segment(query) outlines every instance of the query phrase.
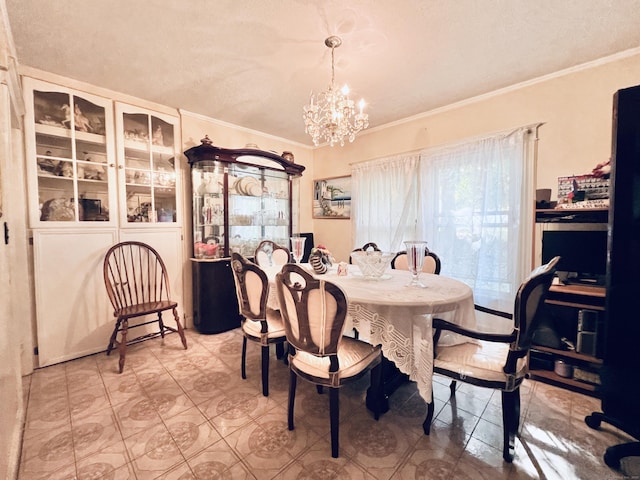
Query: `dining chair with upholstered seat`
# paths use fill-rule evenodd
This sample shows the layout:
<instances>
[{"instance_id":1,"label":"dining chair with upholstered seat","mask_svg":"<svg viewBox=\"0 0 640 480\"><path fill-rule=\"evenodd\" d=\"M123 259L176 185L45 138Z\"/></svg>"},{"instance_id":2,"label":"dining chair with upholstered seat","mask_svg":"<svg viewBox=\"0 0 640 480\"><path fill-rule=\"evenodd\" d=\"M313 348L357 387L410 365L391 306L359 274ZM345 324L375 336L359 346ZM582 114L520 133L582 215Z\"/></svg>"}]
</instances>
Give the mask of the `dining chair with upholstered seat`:
<instances>
[{"instance_id":1,"label":"dining chair with upholstered seat","mask_svg":"<svg viewBox=\"0 0 640 480\"><path fill-rule=\"evenodd\" d=\"M509 334L494 334L469 330L441 319L433 318L434 340L434 357L433 372L472 385L501 390L502 399L503 445L503 459L512 463L515 449L515 437L519 429L520 415L520 386L528 372L527 359L531 344L533 332L536 327L560 257L555 257L546 264L536 268L520 286L515 298L513 314L481 308L484 312L497 314L514 320L512 330ZM450 346L438 345L438 341L443 331L450 331L468 337L470 342ZM429 434L434 411L433 397L423 426L425 434ZM452 383L451 396L455 396L455 383Z\"/></svg>"},{"instance_id":2,"label":"dining chair with upholstered seat","mask_svg":"<svg viewBox=\"0 0 640 480\"><path fill-rule=\"evenodd\" d=\"M177 312L178 302L171 300L169 277L164 262L156 250L145 243L134 241L126 241L114 245L106 252L103 264L103 276L108 296L113 307L116 323L107 348L107 356L117 346L119 353L119 372L123 373L127 345L139 342L149 338L160 336L164 338L166 332L178 332L183 346L187 350L187 341ZM152 324L158 322L158 332L148 332L131 339L127 337L130 329ZM172 310L177 327L175 328L166 325L162 317L162 312ZM130 325L130 320L136 318L141 321Z\"/></svg>"},{"instance_id":3,"label":"dining chair with upholstered seat","mask_svg":"<svg viewBox=\"0 0 640 480\"><path fill-rule=\"evenodd\" d=\"M288 429L294 430L294 408L297 378L301 377L319 387L327 387L329 391L330 424L332 457L337 458L339 454L339 389L347 383L359 379L369 371L371 376L370 394L374 400L368 405L373 411L375 419L379 418L381 407L382 356L380 347L343 335L344 326L347 313L347 298L342 289L333 283L315 278L297 264L286 264L276 276L276 286L289 347L290 383L288 405Z\"/></svg>"},{"instance_id":4,"label":"dining chair with upholstered seat","mask_svg":"<svg viewBox=\"0 0 640 480\"><path fill-rule=\"evenodd\" d=\"M435 253L427 249L426 248L422 272L425 273L439 274L441 269L441 260ZM399 251L391 262L391 269L408 270L408 266L407 251Z\"/></svg>"},{"instance_id":5,"label":"dining chair with upholstered seat","mask_svg":"<svg viewBox=\"0 0 640 480\"><path fill-rule=\"evenodd\" d=\"M282 358L286 337L280 311L268 308L267 304L269 289L269 283L266 273L256 264L250 261L239 253L233 252L231 256L231 267L234 278L240 314L242 315L241 328L243 335L241 366L241 377L246 380L246 359L247 339L260 344L261 350L262 389L264 397L269 395L269 367L270 345L275 343L277 356Z\"/></svg>"},{"instance_id":6,"label":"dining chair with upholstered seat","mask_svg":"<svg viewBox=\"0 0 640 480\"><path fill-rule=\"evenodd\" d=\"M280 245L273 241L269 240L262 240L259 244L254 253L255 263L261 266L276 266L285 264L291 262L291 255L289 249Z\"/></svg>"}]
</instances>

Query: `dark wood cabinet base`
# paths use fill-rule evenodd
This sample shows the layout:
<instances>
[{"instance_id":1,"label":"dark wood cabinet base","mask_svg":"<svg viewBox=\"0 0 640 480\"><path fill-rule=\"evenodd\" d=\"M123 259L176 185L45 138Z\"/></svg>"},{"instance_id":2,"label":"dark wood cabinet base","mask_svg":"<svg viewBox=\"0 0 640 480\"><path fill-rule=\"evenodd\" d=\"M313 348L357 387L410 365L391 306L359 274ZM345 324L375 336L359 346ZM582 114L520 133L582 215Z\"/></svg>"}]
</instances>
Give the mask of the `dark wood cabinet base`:
<instances>
[{"instance_id":1,"label":"dark wood cabinet base","mask_svg":"<svg viewBox=\"0 0 640 480\"><path fill-rule=\"evenodd\" d=\"M193 275L193 309L194 325L198 332L205 334L212 334L224 332L239 327L241 322L235 289L235 285L229 259L224 259L213 261L204 261L192 259Z\"/></svg>"}]
</instances>

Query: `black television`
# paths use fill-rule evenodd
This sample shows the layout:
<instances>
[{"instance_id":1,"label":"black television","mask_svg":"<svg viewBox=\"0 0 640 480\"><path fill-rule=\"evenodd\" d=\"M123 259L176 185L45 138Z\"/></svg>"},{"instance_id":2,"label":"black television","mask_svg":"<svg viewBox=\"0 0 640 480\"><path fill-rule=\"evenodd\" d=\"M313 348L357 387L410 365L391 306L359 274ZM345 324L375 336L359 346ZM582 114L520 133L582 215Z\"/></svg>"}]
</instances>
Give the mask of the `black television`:
<instances>
[{"instance_id":1,"label":"black television","mask_svg":"<svg viewBox=\"0 0 640 480\"><path fill-rule=\"evenodd\" d=\"M607 262L607 231L599 230L544 230L542 237L542 264L546 263L556 256L560 255L561 259L556 268L558 277L563 283L582 283L600 285L605 285Z\"/></svg>"}]
</instances>

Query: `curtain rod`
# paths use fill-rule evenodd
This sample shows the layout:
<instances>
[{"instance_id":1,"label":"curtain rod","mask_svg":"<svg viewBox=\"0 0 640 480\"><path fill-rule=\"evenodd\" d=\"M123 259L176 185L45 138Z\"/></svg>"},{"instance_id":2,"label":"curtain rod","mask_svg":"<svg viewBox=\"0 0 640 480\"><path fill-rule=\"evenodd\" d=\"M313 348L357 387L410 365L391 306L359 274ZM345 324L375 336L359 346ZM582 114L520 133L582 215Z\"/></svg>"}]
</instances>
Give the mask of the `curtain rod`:
<instances>
[{"instance_id":1,"label":"curtain rod","mask_svg":"<svg viewBox=\"0 0 640 480\"><path fill-rule=\"evenodd\" d=\"M448 143L407 151L392 154L375 158L350 162L349 165L351 166L367 162L371 162L378 161L398 156L403 156L417 154L428 150L463 145L466 143L480 140L484 138L501 134L510 134L518 130L527 129L527 133L531 134L535 132L536 138L534 139L539 140L538 134L539 128L545 124L545 122L538 122L504 130L479 135Z\"/></svg>"}]
</instances>

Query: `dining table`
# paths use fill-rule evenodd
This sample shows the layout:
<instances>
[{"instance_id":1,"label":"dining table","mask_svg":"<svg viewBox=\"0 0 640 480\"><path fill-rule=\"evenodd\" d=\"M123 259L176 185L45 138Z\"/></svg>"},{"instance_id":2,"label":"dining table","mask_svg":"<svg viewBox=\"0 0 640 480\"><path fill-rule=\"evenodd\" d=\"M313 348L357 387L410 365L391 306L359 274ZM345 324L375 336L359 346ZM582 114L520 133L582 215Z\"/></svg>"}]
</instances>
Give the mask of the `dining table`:
<instances>
[{"instance_id":1,"label":"dining table","mask_svg":"<svg viewBox=\"0 0 640 480\"><path fill-rule=\"evenodd\" d=\"M473 292L468 285L458 280L443 275L420 273L420 280L424 287L408 286L412 277L410 271L389 269L378 279L365 278L356 265L348 265L347 275L338 275L335 265L323 274L317 274L309 264L300 265L316 277L336 284L345 292L348 303L347 331L352 327L357 330L359 338L375 345L380 345L384 356L393 362L399 371L408 376L409 380L415 381L420 395L428 403L432 402L433 343L432 320L434 316L471 329L476 326ZM264 270L270 282L268 307L279 309L275 285L275 276L281 270L281 266L264 266ZM438 345L450 345L472 340L450 332L443 332Z\"/></svg>"}]
</instances>

